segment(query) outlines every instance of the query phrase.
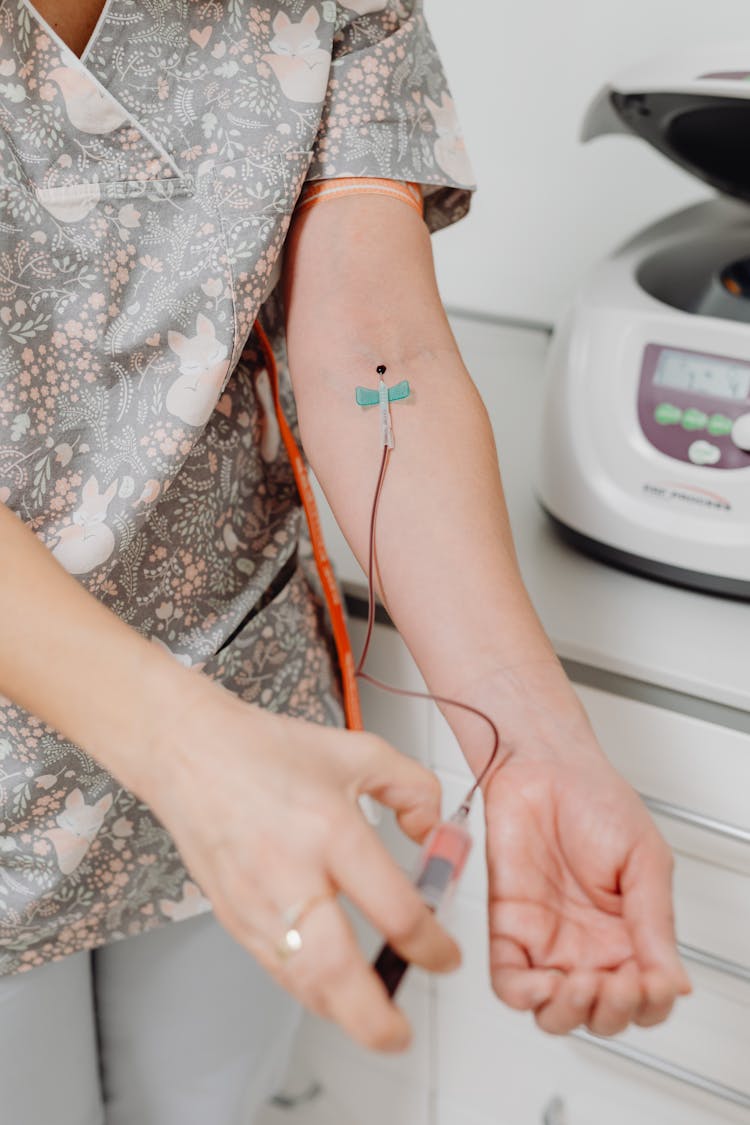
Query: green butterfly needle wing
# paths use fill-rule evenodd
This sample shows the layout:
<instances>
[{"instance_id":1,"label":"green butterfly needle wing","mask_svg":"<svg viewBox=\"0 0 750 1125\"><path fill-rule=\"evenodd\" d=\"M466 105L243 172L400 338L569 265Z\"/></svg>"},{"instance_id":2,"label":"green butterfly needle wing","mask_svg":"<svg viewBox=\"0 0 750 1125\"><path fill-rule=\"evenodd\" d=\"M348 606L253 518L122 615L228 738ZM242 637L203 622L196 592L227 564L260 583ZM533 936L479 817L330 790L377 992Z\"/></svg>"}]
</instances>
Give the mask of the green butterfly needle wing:
<instances>
[{"instance_id":1,"label":"green butterfly needle wing","mask_svg":"<svg viewBox=\"0 0 750 1125\"><path fill-rule=\"evenodd\" d=\"M378 392L365 387L357 386L355 394L357 405L364 406L376 405L379 401L379 396Z\"/></svg>"},{"instance_id":2,"label":"green butterfly needle wing","mask_svg":"<svg viewBox=\"0 0 750 1125\"><path fill-rule=\"evenodd\" d=\"M402 381L388 389L388 395L389 401L395 401L407 398L410 393L410 387L408 381L402 379Z\"/></svg>"}]
</instances>

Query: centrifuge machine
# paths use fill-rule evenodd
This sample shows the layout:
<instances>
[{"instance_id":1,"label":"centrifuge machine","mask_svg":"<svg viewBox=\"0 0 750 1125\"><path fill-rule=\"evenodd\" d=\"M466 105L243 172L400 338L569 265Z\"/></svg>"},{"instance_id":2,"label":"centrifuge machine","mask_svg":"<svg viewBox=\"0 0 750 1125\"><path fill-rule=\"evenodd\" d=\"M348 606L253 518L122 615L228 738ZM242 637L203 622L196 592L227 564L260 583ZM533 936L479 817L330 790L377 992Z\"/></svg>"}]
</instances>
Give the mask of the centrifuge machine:
<instances>
[{"instance_id":1,"label":"centrifuge machine","mask_svg":"<svg viewBox=\"0 0 750 1125\"><path fill-rule=\"evenodd\" d=\"M553 338L548 366L538 489L543 506L567 540L609 562L658 579L737 597L750 598L750 42L663 58L631 72L603 90L592 103L582 131L585 140L613 131L638 135L683 168L719 190L718 197L673 214L642 231L591 272Z\"/></svg>"}]
</instances>

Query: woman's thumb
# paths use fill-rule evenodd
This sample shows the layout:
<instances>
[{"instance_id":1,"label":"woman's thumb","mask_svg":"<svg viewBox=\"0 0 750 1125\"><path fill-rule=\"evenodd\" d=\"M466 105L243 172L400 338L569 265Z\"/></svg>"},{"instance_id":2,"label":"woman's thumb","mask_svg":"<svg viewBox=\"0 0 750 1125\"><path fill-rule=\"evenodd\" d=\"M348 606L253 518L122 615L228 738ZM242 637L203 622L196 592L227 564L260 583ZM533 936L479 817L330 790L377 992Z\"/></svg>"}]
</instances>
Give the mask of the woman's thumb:
<instances>
[{"instance_id":1,"label":"woman's thumb","mask_svg":"<svg viewBox=\"0 0 750 1125\"><path fill-rule=\"evenodd\" d=\"M399 752L384 740L369 734L364 736L369 741L359 759L356 777L358 794L367 794L394 811L401 829L413 840L420 843L440 819L441 801L441 786L435 774L419 763Z\"/></svg>"}]
</instances>

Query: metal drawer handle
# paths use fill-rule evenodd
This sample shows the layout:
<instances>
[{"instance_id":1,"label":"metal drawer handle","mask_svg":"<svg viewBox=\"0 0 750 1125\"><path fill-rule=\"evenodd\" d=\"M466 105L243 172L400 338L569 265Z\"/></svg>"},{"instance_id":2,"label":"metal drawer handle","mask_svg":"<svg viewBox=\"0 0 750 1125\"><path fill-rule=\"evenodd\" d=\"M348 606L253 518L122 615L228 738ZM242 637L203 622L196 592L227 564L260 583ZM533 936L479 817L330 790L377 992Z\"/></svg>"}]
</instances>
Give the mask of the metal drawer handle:
<instances>
[{"instance_id":1,"label":"metal drawer handle","mask_svg":"<svg viewBox=\"0 0 750 1125\"><path fill-rule=\"evenodd\" d=\"M545 1110L543 1118L543 1125L567 1125L567 1118L564 1104L559 1097L554 1097Z\"/></svg>"},{"instance_id":2,"label":"metal drawer handle","mask_svg":"<svg viewBox=\"0 0 750 1125\"><path fill-rule=\"evenodd\" d=\"M643 801L651 811L671 819L694 826L740 843L750 845L750 829L719 820L700 813L645 794L641 794Z\"/></svg>"},{"instance_id":3,"label":"metal drawer handle","mask_svg":"<svg viewBox=\"0 0 750 1125\"><path fill-rule=\"evenodd\" d=\"M295 1108L301 1105L309 1103L320 1097L323 1092L323 1089L319 1082L312 1080L306 1089L297 1094L289 1094L282 1092L276 1094L270 1100L270 1104L274 1105L286 1110Z\"/></svg>"},{"instance_id":4,"label":"metal drawer handle","mask_svg":"<svg viewBox=\"0 0 750 1125\"><path fill-rule=\"evenodd\" d=\"M603 1039L583 1030L577 1030L570 1033L576 1038L609 1053L628 1060L661 1074L708 1093L722 1100L750 1110L750 1095L669 1061L616 1040Z\"/></svg>"},{"instance_id":5,"label":"metal drawer handle","mask_svg":"<svg viewBox=\"0 0 750 1125\"><path fill-rule=\"evenodd\" d=\"M702 949L678 942L678 948L683 958L694 963L700 964L722 974L750 983L750 967L724 958Z\"/></svg>"}]
</instances>

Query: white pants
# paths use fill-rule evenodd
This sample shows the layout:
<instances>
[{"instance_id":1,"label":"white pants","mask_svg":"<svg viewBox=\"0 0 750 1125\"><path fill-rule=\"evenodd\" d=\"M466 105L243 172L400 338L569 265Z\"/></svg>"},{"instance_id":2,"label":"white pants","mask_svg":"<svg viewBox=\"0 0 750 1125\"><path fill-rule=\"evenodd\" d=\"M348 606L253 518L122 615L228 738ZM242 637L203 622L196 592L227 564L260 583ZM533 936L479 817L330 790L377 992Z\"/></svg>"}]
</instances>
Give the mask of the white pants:
<instances>
[{"instance_id":1,"label":"white pants","mask_svg":"<svg viewBox=\"0 0 750 1125\"><path fill-rule=\"evenodd\" d=\"M17 974L0 978L0 1121L5 1125L180 1125L250 1125L261 1106L279 1087L302 1010L218 924L211 913L187 920L169 923L151 932Z\"/></svg>"}]
</instances>

